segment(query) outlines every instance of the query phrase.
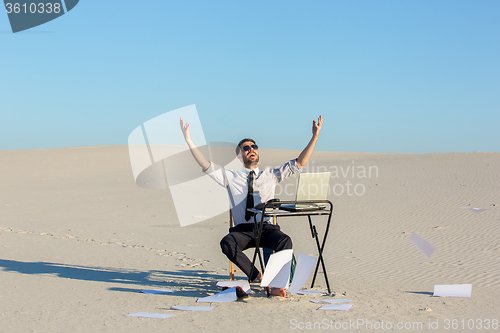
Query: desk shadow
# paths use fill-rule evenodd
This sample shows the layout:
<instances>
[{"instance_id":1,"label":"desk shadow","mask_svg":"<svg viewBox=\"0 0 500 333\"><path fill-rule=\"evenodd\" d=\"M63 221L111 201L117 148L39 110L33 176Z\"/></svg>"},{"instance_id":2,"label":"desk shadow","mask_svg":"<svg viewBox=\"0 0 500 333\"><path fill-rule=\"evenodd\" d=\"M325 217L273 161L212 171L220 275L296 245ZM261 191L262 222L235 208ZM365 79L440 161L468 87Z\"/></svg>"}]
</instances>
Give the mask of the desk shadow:
<instances>
[{"instance_id":1,"label":"desk shadow","mask_svg":"<svg viewBox=\"0 0 500 333\"><path fill-rule=\"evenodd\" d=\"M193 297L199 297L207 292L220 291L215 285L218 280L227 280L227 275L223 275L213 274L206 271L198 270L162 271L154 270L144 271L107 267L97 267L74 265L46 262L25 262L21 261L0 259L0 267L4 271L17 272L22 274L39 275L51 275L57 277L77 280L124 284L142 286L139 288L125 288L111 287L107 290L126 292L139 292L144 289L149 289L156 288L180 290L180 292L174 293L178 296Z\"/></svg>"},{"instance_id":2,"label":"desk shadow","mask_svg":"<svg viewBox=\"0 0 500 333\"><path fill-rule=\"evenodd\" d=\"M405 291L405 293L410 293L417 294L426 295L433 296L434 293L432 292L427 292L411 291Z\"/></svg>"}]
</instances>

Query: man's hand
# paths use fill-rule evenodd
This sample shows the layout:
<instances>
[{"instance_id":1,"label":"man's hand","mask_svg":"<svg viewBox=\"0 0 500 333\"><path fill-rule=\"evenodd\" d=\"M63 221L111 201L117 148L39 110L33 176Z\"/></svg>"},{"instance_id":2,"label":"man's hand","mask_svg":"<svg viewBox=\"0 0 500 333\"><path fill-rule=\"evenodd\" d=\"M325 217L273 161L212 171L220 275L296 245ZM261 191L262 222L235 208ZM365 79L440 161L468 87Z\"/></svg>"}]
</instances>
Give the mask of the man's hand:
<instances>
[{"instance_id":1,"label":"man's hand","mask_svg":"<svg viewBox=\"0 0 500 333\"><path fill-rule=\"evenodd\" d=\"M312 133L313 135L309 143L296 160L296 162L299 168L300 168L305 165L308 161L313 151L321 129L323 120L321 114L316 122L316 120L313 121Z\"/></svg>"},{"instance_id":2,"label":"man's hand","mask_svg":"<svg viewBox=\"0 0 500 333\"><path fill-rule=\"evenodd\" d=\"M190 139L190 137L189 124L184 122L184 121L181 117L180 120L180 124L182 132L187 143Z\"/></svg>"},{"instance_id":3,"label":"man's hand","mask_svg":"<svg viewBox=\"0 0 500 333\"><path fill-rule=\"evenodd\" d=\"M184 122L184 121L181 117L180 120L180 126L186 142L189 147L191 152L193 156L197 162L203 169L203 170L207 170L210 165L210 164L199 150L192 141L190 137L189 124Z\"/></svg>"},{"instance_id":4,"label":"man's hand","mask_svg":"<svg viewBox=\"0 0 500 333\"><path fill-rule=\"evenodd\" d=\"M313 137L317 139L319 135L321 128L323 120L321 114L316 122L316 120L313 120L313 124L312 131Z\"/></svg>"}]
</instances>

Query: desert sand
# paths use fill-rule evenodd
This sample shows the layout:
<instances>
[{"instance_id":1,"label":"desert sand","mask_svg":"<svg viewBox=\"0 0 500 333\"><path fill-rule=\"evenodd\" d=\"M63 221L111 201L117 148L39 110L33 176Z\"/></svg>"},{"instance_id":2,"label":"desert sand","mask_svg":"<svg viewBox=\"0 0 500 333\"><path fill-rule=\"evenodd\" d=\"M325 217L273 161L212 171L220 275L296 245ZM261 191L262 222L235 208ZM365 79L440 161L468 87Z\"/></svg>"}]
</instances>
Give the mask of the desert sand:
<instances>
[{"instance_id":1,"label":"desert sand","mask_svg":"<svg viewBox=\"0 0 500 333\"><path fill-rule=\"evenodd\" d=\"M135 185L126 145L29 150L0 151L0 332L194 332L205 331L230 332L255 330L267 332L309 331L375 332L394 331L417 332L466 332L499 331L500 287L500 153L387 154L371 153L315 152L308 165L308 171L338 171L337 177L331 178L329 199L334 203L335 211L324 254L333 295L290 295L286 298L266 297L260 286L252 285L254 292L248 300L226 303L213 303L211 312L170 311L173 305L206 306L211 304L195 303L198 298L218 292L217 281L228 280L228 261L220 251L219 241L228 230L228 213L220 214L203 222L180 228L169 190L146 190ZM283 230L293 238L295 252L318 256L306 220L290 219L279 221ZM471 298L432 297L434 284L472 284ZM321 311L309 301L333 297L356 300L349 311ZM261 149L261 166L278 165L297 156L298 151ZM437 248L428 260L408 239L414 232ZM137 318L124 316L136 312L176 314L166 319ZM138 292L144 289L176 289L177 294L149 295ZM320 274L313 289L325 289L324 276ZM293 199L293 194L281 192L280 199ZM461 207L487 209L479 213ZM318 217L317 224L321 233L324 223ZM282 184L295 184L295 177Z\"/></svg>"}]
</instances>

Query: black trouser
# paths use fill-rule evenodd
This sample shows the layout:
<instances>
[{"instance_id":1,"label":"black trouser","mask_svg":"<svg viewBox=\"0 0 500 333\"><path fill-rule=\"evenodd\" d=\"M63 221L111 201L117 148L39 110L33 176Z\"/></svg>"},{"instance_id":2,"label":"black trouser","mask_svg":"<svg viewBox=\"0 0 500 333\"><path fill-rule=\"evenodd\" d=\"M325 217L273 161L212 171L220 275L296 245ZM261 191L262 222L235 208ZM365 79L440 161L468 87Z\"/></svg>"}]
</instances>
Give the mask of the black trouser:
<instances>
[{"instance_id":1,"label":"black trouser","mask_svg":"<svg viewBox=\"0 0 500 333\"><path fill-rule=\"evenodd\" d=\"M252 267L252 263L248 257L242 252L250 247L255 247L255 243L253 227L254 223L243 223L229 229L229 233L222 239L220 243L222 251L227 257L232 262L238 267L253 281L259 274L258 270L255 266L251 278L250 275ZM281 231L279 225L265 224L263 226L259 247L264 248L278 252L279 251L292 248L292 242L290 237Z\"/></svg>"}]
</instances>

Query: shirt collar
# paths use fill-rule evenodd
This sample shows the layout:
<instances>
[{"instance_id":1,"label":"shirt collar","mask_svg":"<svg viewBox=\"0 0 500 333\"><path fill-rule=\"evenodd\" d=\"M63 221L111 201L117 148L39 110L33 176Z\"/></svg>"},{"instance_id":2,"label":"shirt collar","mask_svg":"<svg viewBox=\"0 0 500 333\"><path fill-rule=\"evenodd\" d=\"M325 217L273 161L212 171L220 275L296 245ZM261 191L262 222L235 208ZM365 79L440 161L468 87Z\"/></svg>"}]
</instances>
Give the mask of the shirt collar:
<instances>
[{"instance_id":1,"label":"shirt collar","mask_svg":"<svg viewBox=\"0 0 500 333\"><path fill-rule=\"evenodd\" d=\"M257 176L259 173L259 169L258 167L254 169L249 169L245 167L243 167L242 172L243 172L247 175L249 175L251 171L254 171Z\"/></svg>"}]
</instances>

